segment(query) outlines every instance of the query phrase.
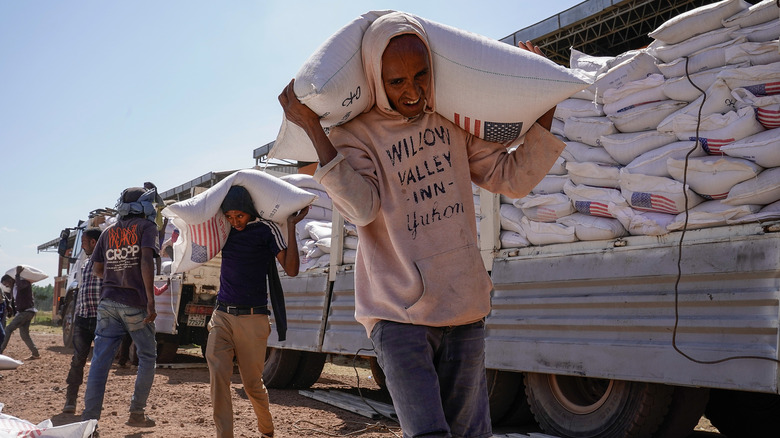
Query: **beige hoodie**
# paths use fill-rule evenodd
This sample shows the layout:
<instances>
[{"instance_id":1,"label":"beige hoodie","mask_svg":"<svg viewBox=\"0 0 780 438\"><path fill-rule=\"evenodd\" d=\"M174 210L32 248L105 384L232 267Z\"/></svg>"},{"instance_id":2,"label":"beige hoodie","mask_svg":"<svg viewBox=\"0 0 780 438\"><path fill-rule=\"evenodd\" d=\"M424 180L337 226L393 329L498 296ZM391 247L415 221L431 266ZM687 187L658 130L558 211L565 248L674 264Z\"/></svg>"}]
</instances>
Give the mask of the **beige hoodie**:
<instances>
[{"instance_id":1,"label":"beige hoodie","mask_svg":"<svg viewBox=\"0 0 780 438\"><path fill-rule=\"evenodd\" d=\"M489 313L492 284L479 254L471 181L491 191L514 197L523 197L543 178L566 145L536 124L528 131L524 145L509 154L502 145L477 139L436 113L432 83L428 90L426 113L409 120L390 108L381 80L381 55L392 36L409 33L417 34L428 46L425 30L414 18L402 13L391 13L376 20L365 33L363 40L363 60L374 104L368 111L342 126L331 129L329 137L340 154L315 172L315 179L325 186L337 209L358 228L359 244L355 267L355 316L369 334L377 321L384 320L439 327L465 324L477 321Z\"/></svg>"}]
</instances>

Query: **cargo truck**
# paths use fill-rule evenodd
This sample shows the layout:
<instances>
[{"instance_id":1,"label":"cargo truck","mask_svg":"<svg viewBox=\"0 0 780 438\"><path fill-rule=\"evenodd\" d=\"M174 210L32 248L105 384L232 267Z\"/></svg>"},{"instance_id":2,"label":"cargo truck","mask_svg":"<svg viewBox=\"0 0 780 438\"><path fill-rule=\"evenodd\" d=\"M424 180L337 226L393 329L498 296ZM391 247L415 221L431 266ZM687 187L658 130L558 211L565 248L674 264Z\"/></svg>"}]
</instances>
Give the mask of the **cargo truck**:
<instances>
[{"instance_id":1,"label":"cargo truck","mask_svg":"<svg viewBox=\"0 0 780 438\"><path fill-rule=\"evenodd\" d=\"M705 412L714 424L738 437L743 430L776 431L780 414L780 370L778 366L780 335L780 222L746 224L675 232L660 236L630 236L607 241L588 241L501 250L497 237L481 239L483 258L493 280L492 309L486 320L486 357L492 418L496 424L536 421L550 434L566 437L615 437L648 436L687 436ZM296 277L282 277L288 320L287 340L280 343L271 335L265 377L267 386L302 388L317 381L327 354L368 357L379 384L382 375L363 327L354 320L354 265L340 263L339 237L332 236L331 266L307 271ZM499 197L485 191L481 192L481 236L497 236ZM335 231L343 220L334 209Z\"/></svg>"}]
</instances>

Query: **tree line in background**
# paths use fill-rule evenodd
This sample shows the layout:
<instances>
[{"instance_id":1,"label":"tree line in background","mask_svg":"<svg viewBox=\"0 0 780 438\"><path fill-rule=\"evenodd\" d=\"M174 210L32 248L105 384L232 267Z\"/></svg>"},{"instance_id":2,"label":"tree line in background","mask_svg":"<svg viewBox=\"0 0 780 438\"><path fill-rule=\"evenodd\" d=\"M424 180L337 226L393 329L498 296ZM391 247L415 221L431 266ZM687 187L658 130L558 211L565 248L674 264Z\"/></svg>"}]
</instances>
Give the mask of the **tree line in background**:
<instances>
[{"instance_id":1,"label":"tree line in background","mask_svg":"<svg viewBox=\"0 0 780 438\"><path fill-rule=\"evenodd\" d=\"M53 303L52 299L53 295L53 285L50 284L46 286L37 286L33 284L32 286L34 299L35 303L35 307L39 310L44 311L51 311L53 307Z\"/></svg>"}]
</instances>

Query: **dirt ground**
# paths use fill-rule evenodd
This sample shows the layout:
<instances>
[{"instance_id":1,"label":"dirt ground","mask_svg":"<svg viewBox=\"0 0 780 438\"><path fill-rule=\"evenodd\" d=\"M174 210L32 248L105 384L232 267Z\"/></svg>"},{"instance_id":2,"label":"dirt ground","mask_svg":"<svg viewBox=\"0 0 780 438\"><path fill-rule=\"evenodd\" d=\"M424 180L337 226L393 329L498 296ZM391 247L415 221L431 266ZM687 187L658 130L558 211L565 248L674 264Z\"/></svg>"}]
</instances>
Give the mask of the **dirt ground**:
<instances>
[{"instance_id":1,"label":"dirt ground","mask_svg":"<svg viewBox=\"0 0 780 438\"><path fill-rule=\"evenodd\" d=\"M137 438L156 437L200 438L214 435L214 425L210 405L208 371L198 349L180 349L176 360L177 368L158 367L146 412L158 422L154 428L134 428L124 424L135 379L135 368L122 369L115 366L111 371L107 385L103 415L98 425L102 438L117 437ZM76 415L60 413L64 404L65 380L72 353L63 347L60 333L53 330L42 331L35 329L32 336L41 353L41 360L27 361L16 369L0 371L0 403L5 404L1 412L37 424L48 418L57 426L80 421L85 384L81 386ZM284 390L270 389L271 411L274 418L277 437L357 436L363 438L401 437L401 432L397 424L390 420L374 420L299 394L299 390ZM370 398L389 401L372 380L370 371L366 366L354 368L348 363L327 363L322 375L311 390L339 390L357 395L357 370L363 394ZM255 437L259 435L251 406L242 388L238 372L233 375L233 405L236 418L234 427L235 437ZM31 354L15 332L4 354L22 361ZM696 432L690 437L703 438L721 437L704 418L697 429L707 432ZM508 433L510 430L496 430L495 433ZM513 430L526 433L534 430Z\"/></svg>"}]
</instances>

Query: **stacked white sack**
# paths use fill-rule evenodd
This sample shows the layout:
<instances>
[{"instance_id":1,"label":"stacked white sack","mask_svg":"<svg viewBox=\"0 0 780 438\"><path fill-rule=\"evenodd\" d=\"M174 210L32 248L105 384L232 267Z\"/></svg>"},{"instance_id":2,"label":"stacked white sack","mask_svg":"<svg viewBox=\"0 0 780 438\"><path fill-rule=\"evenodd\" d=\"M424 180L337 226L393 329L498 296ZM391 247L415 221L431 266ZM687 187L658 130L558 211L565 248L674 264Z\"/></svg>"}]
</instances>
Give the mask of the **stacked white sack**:
<instances>
[{"instance_id":1,"label":"stacked white sack","mask_svg":"<svg viewBox=\"0 0 780 438\"><path fill-rule=\"evenodd\" d=\"M490 38L462 30L409 14L424 28L431 46L436 98L436 111L444 117L478 137L508 145L519 139L544 112L548 108L590 85L587 77L527 51ZM370 11L344 26L318 48L306 61L295 77L295 95L306 105L321 116L320 122L326 133L331 128L349 121L367 109L369 92L363 70L360 49L363 34L373 21L394 11ZM305 161L318 161L310 140L300 127L284 119L270 156Z\"/></svg>"},{"instance_id":2,"label":"stacked white sack","mask_svg":"<svg viewBox=\"0 0 780 438\"><path fill-rule=\"evenodd\" d=\"M774 0L766 0L752 6L741 0L725 0L678 15L650 34L655 40L648 49L627 52L616 57L593 57L572 49L571 67L591 76L594 85L558 105L552 131L568 144L559 161L527 198L501 201L501 233L519 231L532 245L568 241L572 235L579 240L611 239L625 235L659 235L683 228L687 204L688 229L780 218L780 72L780 26ZM567 195L573 208L570 215L555 200Z\"/></svg>"},{"instance_id":3,"label":"stacked white sack","mask_svg":"<svg viewBox=\"0 0 780 438\"><path fill-rule=\"evenodd\" d=\"M304 272L318 268L325 268L329 266L333 235L332 224L333 205L331 199L322 185L314 180L312 176L304 174L294 174L281 177L281 179L297 187L305 190L318 196L311 206L306 217L296 225L296 232L300 257L300 272ZM345 222L343 232L339 235L343 237L343 254L342 259L344 263L354 263L356 254L358 240L355 225Z\"/></svg>"}]
</instances>

